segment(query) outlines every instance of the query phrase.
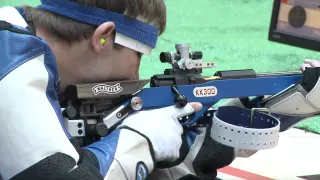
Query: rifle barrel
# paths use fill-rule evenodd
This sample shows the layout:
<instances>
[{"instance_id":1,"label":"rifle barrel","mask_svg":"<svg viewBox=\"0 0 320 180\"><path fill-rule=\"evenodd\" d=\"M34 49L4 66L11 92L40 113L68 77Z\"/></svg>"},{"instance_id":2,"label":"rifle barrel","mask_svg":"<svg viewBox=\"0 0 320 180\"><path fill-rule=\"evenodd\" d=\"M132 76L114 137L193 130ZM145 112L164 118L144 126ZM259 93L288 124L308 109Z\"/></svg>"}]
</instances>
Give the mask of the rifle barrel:
<instances>
[{"instance_id":1,"label":"rifle barrel","mask_svg":"<svg viewBox=\"0 0 320 180\"><path fill-rule=\"evenodd\" d=\"M288 71L286 72L267 72L257 73L257 77L264 77L279 76L287 76L298 75L302 75L302 72L300 71Z\"/></svg>"}]
</instances>

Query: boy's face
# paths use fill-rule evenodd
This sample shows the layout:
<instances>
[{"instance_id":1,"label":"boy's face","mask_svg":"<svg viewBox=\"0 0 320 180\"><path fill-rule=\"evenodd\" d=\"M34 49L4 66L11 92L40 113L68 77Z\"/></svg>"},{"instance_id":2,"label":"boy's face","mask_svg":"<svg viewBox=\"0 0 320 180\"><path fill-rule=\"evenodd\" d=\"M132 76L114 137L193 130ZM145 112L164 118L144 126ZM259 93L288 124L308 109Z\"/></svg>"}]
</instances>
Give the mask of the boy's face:
<instances>
[{"instance_id":1,"label":"boy's face","mask_svg":"<svg viewBox=\"0 0 320 180\"><path fill-rule=\"evenodd\" d=\"M139 69L140 65L141 57L140 53L131 49L124 47L116 45L113 41L110 41L108 47L96 57L95 63L92 63L91 69L95 70L91 72L92 80L90 76L91 81L105 81L126 80L132 80L139 79Z\"/></svg>"},{"instance_id":2,"label":"boy's face","mask_svg":"<svg viewBox=\"0 0 320 180\"><path fill-rule=\"evenodd\" d=\"M48 42L54 53L56 55L59 72L61 80L61 88L62 92L66 86L70 84L81 83L94 83L106 81L132 80L139 79L139 71L141 56L140 52L124 47L118 47L114 42L114 23L105 23L97 28L91 39L84 40L78 43L75 43L71 46L64 46L51 44ZM102 44L101 37L106 41Z\"/></svg>"}]
</instances>

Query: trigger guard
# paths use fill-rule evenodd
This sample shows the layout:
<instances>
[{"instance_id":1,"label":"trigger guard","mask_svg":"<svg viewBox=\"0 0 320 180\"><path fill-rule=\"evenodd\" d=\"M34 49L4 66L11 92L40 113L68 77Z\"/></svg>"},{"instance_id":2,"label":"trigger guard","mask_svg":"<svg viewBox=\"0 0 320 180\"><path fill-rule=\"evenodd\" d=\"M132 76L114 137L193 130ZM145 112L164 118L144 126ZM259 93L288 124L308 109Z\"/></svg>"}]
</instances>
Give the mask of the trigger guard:
<instances>
[{"instance_id":1,"label":"trigger guard","mask_svg":"<svg viewBox=\"0 0 320 180\"><path fill-rule=\"evenodd\" d=\"M209 110L211 106L211 105L208 107L203 106L203 108L201 110L190 115L187 117L191 117L191 119L187 121L183 122L180 121L182 126L188 127L192 127L191 126L196 124L199 120L206 116L207 116L208 113L205 112L210 112L210 110Z\"/></svg>"}]
</instances>

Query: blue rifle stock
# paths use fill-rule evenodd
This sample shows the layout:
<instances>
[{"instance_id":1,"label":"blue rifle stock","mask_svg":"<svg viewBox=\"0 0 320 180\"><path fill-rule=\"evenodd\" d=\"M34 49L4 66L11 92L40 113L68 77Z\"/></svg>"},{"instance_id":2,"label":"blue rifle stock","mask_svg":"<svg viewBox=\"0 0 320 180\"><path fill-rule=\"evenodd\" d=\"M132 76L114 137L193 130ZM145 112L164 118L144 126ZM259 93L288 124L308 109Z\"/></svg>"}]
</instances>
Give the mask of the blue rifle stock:
<instances>
[{"instance_id":1,"label":"blue rifle stock","mask_svg":"<svg viewBox=\"0 0 320 180\"><path fill-rule=\"evenodd\" d=\"M202 84L182 85L178 85L175 87L179 92L181 94L187 97L188 102L201 102L203 105L203 109L195 114L191 120L187 122L183 123L183 125L189 126L194 124L206 111L219 101L223 99L232 98L237 98L253 96L275 95L285 89L292 85L300 82L302 76L298 74L286 74L288 75L266 76L260 76L253 78L227 79L218 79L209 81ZM143 89L142 91L135 95L135 97L139 97L143 103L141 110L150 109L154 109L168 106L175 105L175 96L177 95L172 92L172 86L165 86L163 87L155 87ZM204 92L200 91L213 91L214 95L203 95ZM199 88L198 92L193 92L198 90Z\"/></svg>"}]
</instances>

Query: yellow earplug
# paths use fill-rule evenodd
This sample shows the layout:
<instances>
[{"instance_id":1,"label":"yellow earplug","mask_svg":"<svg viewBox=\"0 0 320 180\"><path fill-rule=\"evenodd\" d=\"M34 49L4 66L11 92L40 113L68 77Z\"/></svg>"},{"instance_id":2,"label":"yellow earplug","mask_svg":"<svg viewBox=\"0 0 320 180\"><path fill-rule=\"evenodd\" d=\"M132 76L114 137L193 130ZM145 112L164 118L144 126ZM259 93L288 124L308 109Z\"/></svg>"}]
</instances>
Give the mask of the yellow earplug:
<instances>
[{"instance_id":1,"label":"yellow earplug","mask_svg":"<svg viewBox=\"0 0 320 180\"><path fill-rule=\"evenodd\" d=\"M104 38L100 38L99 41L101 45L104 45L106 43L106 39Z\"/></svg>"}]
</instances>

